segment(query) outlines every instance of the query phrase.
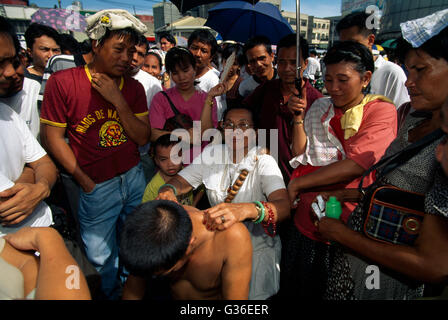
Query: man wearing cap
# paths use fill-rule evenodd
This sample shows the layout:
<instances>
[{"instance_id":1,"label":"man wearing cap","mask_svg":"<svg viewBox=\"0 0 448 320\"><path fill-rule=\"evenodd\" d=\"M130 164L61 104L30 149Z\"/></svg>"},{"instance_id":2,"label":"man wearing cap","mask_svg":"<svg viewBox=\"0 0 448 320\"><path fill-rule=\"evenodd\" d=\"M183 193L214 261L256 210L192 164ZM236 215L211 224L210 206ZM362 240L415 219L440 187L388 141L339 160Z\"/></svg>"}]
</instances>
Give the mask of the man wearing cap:
<instances>
[{"instance_id":1,"label":"man wearing cap","mask_svg":"<svg viewBox=\"0 0 448 320\"><path fill-rule=\"evenodd\" d=\"M118 298L119 272L117 230L130 212L140 203L145 186L145 180L137 148L149 142L150 130L145 92L142 85L136 80L124 75L130 66L139 34L146 32L146 26L125 10L103 10L87 18L88 27L87 32L91 41L94 54L93 61L87 65L61 71L53 74L47 82L41 113L41 138L52 156L79 183L80 191L78 217L81 236L87 256L102 276L102 288L106 296L111 299ZM69 145L64 139L67 131Z\"/></svg>"}]
</instances>

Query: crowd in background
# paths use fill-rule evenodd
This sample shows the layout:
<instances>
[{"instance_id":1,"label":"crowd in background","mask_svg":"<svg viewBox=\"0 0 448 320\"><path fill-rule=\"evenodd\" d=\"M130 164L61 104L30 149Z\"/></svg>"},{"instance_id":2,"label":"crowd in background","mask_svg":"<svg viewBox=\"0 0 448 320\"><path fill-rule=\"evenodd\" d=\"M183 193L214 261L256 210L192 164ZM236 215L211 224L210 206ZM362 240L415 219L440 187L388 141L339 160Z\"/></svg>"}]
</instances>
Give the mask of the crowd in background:
<instances>
[{"instance_id":1,"label":"crowd in background","mask_svg":"<svg viewBox=\"0 0 448 320\"><path fill-rule=\"evenodd\" d=\"M255 300L301 298L341 300L364 299L416 299L443 295L448 275L448 197L447 193L448 153L446 138L448 131L448 9L406 24L390 59L374 50L376 30L366 28L366 13L353 13L343 18L336 27L340 39L321 57L300 37L300 79L297 83L297 36L291 33L276 44L276 52L268 38L260 34L243 44L227 40L219 45L210 30L198 29L189 36L187 47L177 46L175 37L169 33L158 34L158 45L152 47L144 35L146 26L125 10L103 10L87 18L87 41L80 42L47 26L31 23L25 34L26 48L21 48L14 31L6 19L0 18L0 246L0 299L221 299ZM413 216L402 207L373 221L369 194L388 185L422 201L410 204ZM335 197L341 204L341 218L319 217L315 210L319 195L325 200ZM77 291L67 289L65 269L74 265L83 272ZM366 285L370 266L378 267L378 282L372 287ZM263 145L256 140L262 130L268 133ZM39 251L40 258L27 251Z\"/></svg>"}]
</instances>

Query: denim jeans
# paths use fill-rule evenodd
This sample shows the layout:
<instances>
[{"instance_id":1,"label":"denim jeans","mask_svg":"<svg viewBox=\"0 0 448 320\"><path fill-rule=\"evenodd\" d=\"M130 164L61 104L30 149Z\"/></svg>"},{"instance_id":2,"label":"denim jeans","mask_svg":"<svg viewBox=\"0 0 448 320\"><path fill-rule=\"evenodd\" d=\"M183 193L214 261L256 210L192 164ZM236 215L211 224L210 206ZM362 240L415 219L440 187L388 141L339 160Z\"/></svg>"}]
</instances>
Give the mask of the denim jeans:
<instances>
[{"instance_id":1,"label":"denim jeans","mask_svg":"<svg viewBox=\"0 0 448 320\"><path fill-rule=\"evenodd\" d=\"M119 239L119 233L127 215L131 213L135 207L141 203L143 192L145 188L145 179L141 163L123 174L101 183L97 184L90 193L85 193L81 188L78 214L81 238L83 242L86 254L89 260L94 266L100 274L102 279L102 289L107 298L112 299L118 299L119 280L119 261L118 257Z\"/></svg>"}]
</instances>

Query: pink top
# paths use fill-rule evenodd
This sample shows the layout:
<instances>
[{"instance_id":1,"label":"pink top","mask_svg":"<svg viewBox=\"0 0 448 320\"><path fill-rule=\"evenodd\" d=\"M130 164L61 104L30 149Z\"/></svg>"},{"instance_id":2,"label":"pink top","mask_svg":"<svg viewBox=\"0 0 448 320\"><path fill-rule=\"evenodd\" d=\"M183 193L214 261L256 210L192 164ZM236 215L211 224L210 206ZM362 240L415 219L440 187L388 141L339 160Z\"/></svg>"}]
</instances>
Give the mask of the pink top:
<instances>
[{"instance_id":1,"label":"pink top","mask_svg":"<svg viewBox=\"0 0 448 320\"><path fill-rule=\"evenodd\" d=\"M208 94L198 89L186 102L176 87L173 87L165 91L178 111L182 114L189 115L193 121L200 121L203 107ZM174 113L166 97L160 92L158 92L153 99L150 106L149 117L151 128L162 129L164 127L166 120L174 116ZM193 146L190 150L190 155L183 154L183 164L188 165L198 156L209 142L201 142L201 146ZM217 127L218 123L217 116L217 106L215 98L213 101L212 118L213 127Z\"/></svg>"},{"instance_id":2,"label":"pink top","mask_svg":"<svg viewBox=\"0 0 448 320\"><path fill-rule=\"evenodd\" d=\"M362 123L357 134L347 140L341 141L347 158L352 160L365 169L369 168L381 159L391 142L395 139L397 132L397 111L393 104L385 102L379 100L375 100L365 105L363 115ZM320 240L319 235L310 217L310 205L318 193L313 192L300 195L301 200L294 218L296 227L306 236L314 240ZM343 208L343 213L340 219L346 223L351 213L355 207L354 203L345 202ZM372 173L363 180L364 187L374 183L374 175ZM345 188L357 188L360 181L360 177L346 184ZM339 113L340 109L336 110L336 117ZM331 187L326 187L325 190L331 190Z\"/></svg>"},{"instance_id":3,"label":"pink top","mask_svg":"<svg viewBox=\"0 0 448 320\"><path fill-rule=\"evenodd\" d=\"M203 106L207 97L207 93L197 90L186 102L176 87L174 87L165 91L168 95L176 108L180 113L188 115L192 118L193 121L200 121ZM163 130L166 120L174 116L174 114L166 97L160 92L154 96L150 106L149 116L151 127ZM213 126L217 128L217 111L216 100L214 99L212 115Z\"/></svg>"}]
</instances>

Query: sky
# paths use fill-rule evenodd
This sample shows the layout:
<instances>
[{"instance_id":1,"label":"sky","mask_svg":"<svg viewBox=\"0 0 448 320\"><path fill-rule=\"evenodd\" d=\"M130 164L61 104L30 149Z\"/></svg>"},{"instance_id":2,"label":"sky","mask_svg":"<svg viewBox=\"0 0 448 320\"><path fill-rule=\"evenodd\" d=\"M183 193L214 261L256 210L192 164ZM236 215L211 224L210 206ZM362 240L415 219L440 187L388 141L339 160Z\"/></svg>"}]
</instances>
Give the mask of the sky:
<instances>
[{"instance_id":1,"label":"sky","mask_svg":"<svg viewBox=\"0 0 448 320\"><path fill-rule=\"evenodd\" d=\"M99 10L109 8L118 8L125 9L134 14L134 9L137 14L143 14L152 15L152 6L163 1L159 0L132 0L128 1L112 0L82 0L83 10ZM301 0L301 12L309 15L313 15L317 17L324 17L340 15L341 0ZM29 0L30 4L34 3L41 7L48 7L52 8L53 6L58 4L58 0ZM282 0L282 10L293 12L296 10L296 0ZM65 8L71 4L73 0L61 0L61 4L62 8Z\"/></svg>"}]
</instances>

